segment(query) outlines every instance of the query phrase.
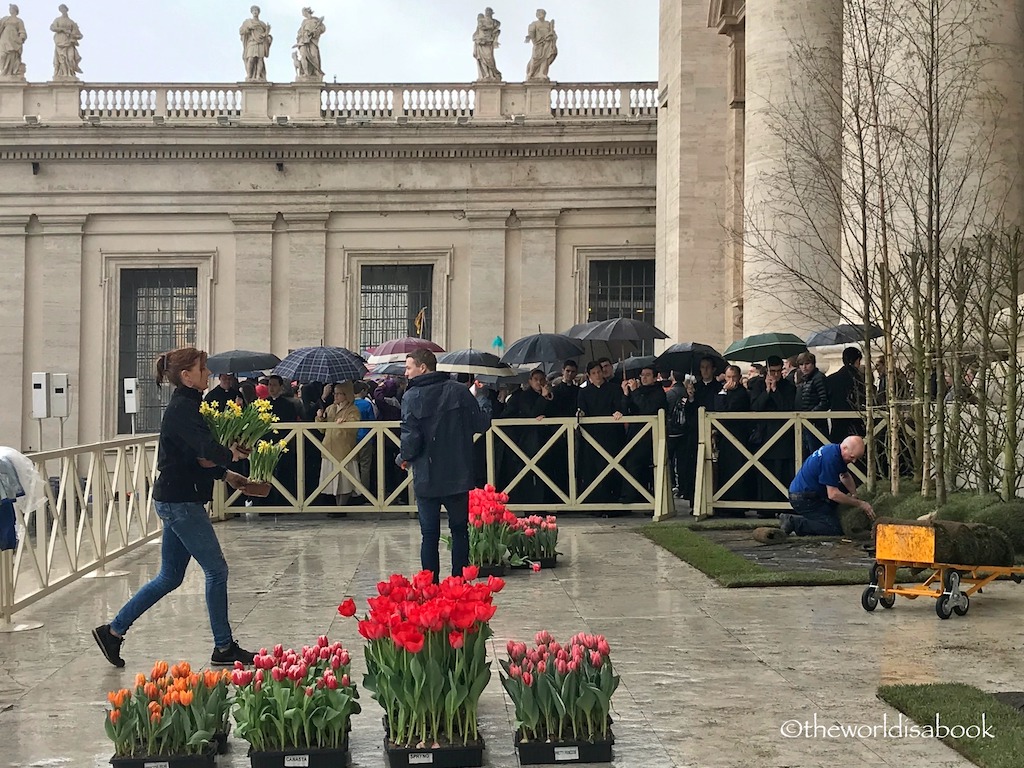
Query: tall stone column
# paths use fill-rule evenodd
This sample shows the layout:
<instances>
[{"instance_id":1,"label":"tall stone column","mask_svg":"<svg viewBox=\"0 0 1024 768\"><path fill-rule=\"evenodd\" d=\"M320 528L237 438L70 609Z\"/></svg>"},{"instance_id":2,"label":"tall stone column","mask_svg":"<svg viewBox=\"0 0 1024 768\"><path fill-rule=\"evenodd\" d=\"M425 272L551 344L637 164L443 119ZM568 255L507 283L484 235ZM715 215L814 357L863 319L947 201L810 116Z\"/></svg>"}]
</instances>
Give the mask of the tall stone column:
<instances>
[{"instance_id":1,"label":"tall stone column","mask_svg":"<svg viewBox=\"0 0 1024 768\"><path fill-rule=\"evenodd\" d=\"M0 216L0 268L4 276L4 288L5 298L0 305L0 369L4 372L0 379L0 399L5 405L0 411L0 444L23 449L21 429L24 404L28 401L29 380L24 367L26 233L27 216Z\"/></svg>"},{"instance_id":2,"label":"tall stone column","mask_svg":"<svg viewBox=\"0 0 1024 768\"><path fill-rule=\"evenodd\" d=\"M38 349L32 350L33 370L37 370L68 374L71 399L71 415L64 423L64 446L78 445L79 422L83 409L100 407L97 403L85 402L78 396L80 391L80 360L83 346L81 337L83 232L87 216L83 215L42 215L37 218L42 230L43 257L41 266L42 286L41 306L42 312L42 326L37 331L40 342ZM48 440L47 447L53 447L54 443Z\"/></svg>"},{"instance_id":3,"label":"tall stone column","mask_svg":"<svg viewBox=\"0 0 1024 768\"><path fill-rule=\"evenodd\" d=\"M746 18L746 65L744 187L744 281L743 332L749 334L770 331L791 331L801 335L836 322L840 296L841 233L840 206L836 196L841 175L842 36L843 0L771 0L748 6Z\"/></svg>"},{"instance_id":4,"label":"tall stone column","mask_svg":"<svg viewBox=\"0 0 1024 768\"><path fill-rule=\"evenodd\" d=\"M289 269L288 280L290 287L288 302L288 347L292 349L322 344L338 345L342 340L334 339L329 341L325 339L326 253L326 226L329 214L325 212L286 214L289 248ZM344 312L344 307L334 307L331 311Z\"/></svg>"},{"instance_id":5,"label":"tall stone column","mask_svg":"<svg viewBox=\"0 0 1024 768\"><path fill-rule=\"evenodd\" d=\"M560 212L552 210L517 211L521 229L521 286L519 335L524 336L541 332L550 333L559 330L555 327L556 281L556 254L557 218Z\"/></svg>"},{"instance_id":6,"label":"tall stone column","mask_svg":"<svg viewBox=\"0 0 1024 768\"><path fill-rule=\"evenodd\" d=\"M233 348L257 351L269 351L271 342L272 298L272 251L274 214L232 214L231 219L235 228L234 313L234 337Z\"/></svg>"},{"instance_id":7,"label":"tall stone column","mask_svg":"<svg viewBox=\"0 0 1024 768\"><path fill-rule=\"evenodd\" d=\"M727 329L726 280L730 234L723 222L729 185L727 156L730 119L728 96L728 39L708 29L708 6L704 3L662 0L660 7L661 28L659 82L656 268L655 312L659 326L675 341L693 340L720 346L733 340Z\"/></svg>"},{"instance_id":8,"label":"tall stone column","mask_svg":"<svg viewBox=\"0 0 1024 768\"><path fill-rule=\"evenodd\" d=\"M469 341L478 349L489 349L496 336L505 337L504 318L505 314L506 221L508 214L490 212L467 212L469 228L469 285Z\"/></svg>"}]
</instances>

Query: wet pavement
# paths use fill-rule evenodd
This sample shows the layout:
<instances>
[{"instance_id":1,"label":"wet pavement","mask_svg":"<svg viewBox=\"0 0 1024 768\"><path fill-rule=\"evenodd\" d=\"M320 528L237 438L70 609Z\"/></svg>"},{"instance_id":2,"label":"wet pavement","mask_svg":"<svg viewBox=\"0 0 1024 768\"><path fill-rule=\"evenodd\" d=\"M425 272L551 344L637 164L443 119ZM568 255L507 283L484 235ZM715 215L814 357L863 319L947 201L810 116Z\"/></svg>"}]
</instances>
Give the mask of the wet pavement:
<instances>
[{"instance_id":1,"label":"wet pavement","mask_svg":"<svg viewBox=\"0 0 1024 768\"><path fill-rule=\"evenodd\" d=\"M941 742L880 735L826 738L813 725L891 726L899 715L874 695L879 683L961 681L991 690L1024 690L1024 666L1020 662L1024 586L995 583L972 603L970 616L940 622L930 600L898 601L894 610L865 613L859 605L860 587L725 589L631 530L641 519L564 519L560 547L564 555L557 570L513 573L496 601L494 652L503 653L506 639L526 639L545 627L562 641L580 630L607 635L622 683L613 701L616 739L614 765L659 768L668 766L786 768L887 766L942 768L971 765ZM115 563L128 577L80 581L29 608L20 619L44 621L43 629L0 636L0 768L58 766L89 768L106 765L112 750L103 733L106 691L126 685L157 658L203 666L212 650L200 569L193 564L183 586L152 609L129 633L123 651L128 667L118 671L104 662L88 631L108 619L158 567L159 547L148 545ZM418 565L418 529L411 519L286 520L241 518L216 526L230 566L230 612L237 639L252 648L280 643L298 647L325 633L351 647L358 681L364 666L355 622L338 617L335 606L349 594L362 606L378 581L394 571L413 573ZM518 765L511 741L513 712L495 673L480 703L486 765L505 768ZM353 720L352 766L384 766L379 706L363 691L364 713ZM247 767L246 744L232 737L232 750L218 761L223 768Z\"/></svg>"}]
</instances>

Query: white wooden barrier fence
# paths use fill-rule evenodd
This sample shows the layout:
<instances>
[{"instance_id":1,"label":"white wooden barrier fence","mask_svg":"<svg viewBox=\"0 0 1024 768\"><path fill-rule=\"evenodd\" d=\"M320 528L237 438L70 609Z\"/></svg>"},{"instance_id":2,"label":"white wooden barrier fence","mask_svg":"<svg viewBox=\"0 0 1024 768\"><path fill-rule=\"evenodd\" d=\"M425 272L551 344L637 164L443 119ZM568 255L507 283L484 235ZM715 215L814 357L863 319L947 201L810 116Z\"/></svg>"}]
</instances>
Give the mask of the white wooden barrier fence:
<instances>
[{"instance_id":1,"label":"white wooden barrier fence","mask_svg":"<svg viewBox=\"0 0 1024 768\"><path fill-rule=\"evenodd\" d=\"M152 490L156 474L157 435L142 435L29 455L44 479L56 478L46 484L46 504L33 512L16 512L19 537L17 550L0 553L0 631L30 627L13 623L13 615L83 577L125 574L108 570L110 562L161 536L161 524L153 509ZM475 439L484 441L485 472L487 481L498 486L501 453L516 457L521 466L499 489L514 493L532 474L549 492L550 502L508 505L517 512L610 511L616 510L651 512L656 521L674 514L663 417L624 417L618 422L605 418L496 419L489 430ZM416 513L411 474L400 471L398 483L389 483L388 465L398 448L398 422L363 422L348 424L280 424L278 438L286 440L297 464L293 490L274 479L280 504L243 507L244 499L218 481L210 511L215 520L246 511L280 513L379 512ZM333 470L313 487L307 485L304 470L308 450L315 451L318 464L326 454L319 432L336 429L369 429L348 455L333 463ZM653 445L653 490L648 489L625 469L626 457L642 440ZM340 473L370 502L361 506L323 505L321 494ZM636 433L618 449L610 453L586 429L599 424L640 425ZM623 486L634 489L640 500L629 504L595 500L595 491L610 475L621 475ZM595 478L582 483L577 470L576 451L586 444L606 464ZM372 488L347 467L364 446L370 446L376 471ZM541 431L540 449L530 456L520 447L516 433L532 429ZM552 478L541 466L546 456L564 463L566 475Z\"/></svg>"}]
</instances>

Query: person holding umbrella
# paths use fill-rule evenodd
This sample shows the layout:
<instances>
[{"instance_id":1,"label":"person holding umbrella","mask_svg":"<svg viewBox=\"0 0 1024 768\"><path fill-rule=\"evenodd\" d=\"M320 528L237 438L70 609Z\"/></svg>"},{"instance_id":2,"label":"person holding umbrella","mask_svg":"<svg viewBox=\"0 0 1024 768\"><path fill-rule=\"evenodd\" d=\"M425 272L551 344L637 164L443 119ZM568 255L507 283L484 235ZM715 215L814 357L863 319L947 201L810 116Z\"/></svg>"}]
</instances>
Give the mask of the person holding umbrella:
<instances>
[{"instance_id":1,"label":"person holding umbrella","mask_svg":"<svg viewBox=\"0 0 1024 768\"><path fill-rule=\"evenodd\" d=\"M616 421L622 418L624 408L621 389L605 379L600 361L592 361L587 364L588 385L579 390L577 415L583 417L612 416ZM606 462L585 437L581 436L579 442L579 463L580 489L587 488L602 470ZM583 427L611 456L616 456L623 444L624 432L620 424L598 424ZM615 471L609 473L587 499L596 503L609 503L618 497L621 478ZM595 515L605 514L609 516L619 513L599 512Z\"/></svg>"},{"instance_id":2,"label":"person holding umbrella","mask_svg":"<svg viewBox=\"0 0 1024 768\"><path fill-rule=\"evenodd\" d=\"M668 410L667 399L664 388L657 379L657 373L652 363L640 369L639 378L626 378L621 384L627 415L655 416ZM651 435L646 435L630 452L625 461L626 470L642 485L650 491L653 486L653 444ZM635 503L643 500L640 494L632 484L624 481L620 503ZM629 442L644 425L631 423L627 425L625 441Z\"/></svg>"}]
</instances>

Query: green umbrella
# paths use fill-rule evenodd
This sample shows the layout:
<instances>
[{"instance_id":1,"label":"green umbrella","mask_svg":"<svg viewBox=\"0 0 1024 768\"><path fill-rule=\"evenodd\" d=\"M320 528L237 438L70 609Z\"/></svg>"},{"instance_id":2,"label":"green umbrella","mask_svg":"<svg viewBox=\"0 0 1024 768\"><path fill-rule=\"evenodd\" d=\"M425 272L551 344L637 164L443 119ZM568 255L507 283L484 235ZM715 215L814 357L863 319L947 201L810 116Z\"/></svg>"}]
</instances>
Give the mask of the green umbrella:
<instances>
[{"instance_id":1,"label":"green umbrella","mask_svg":"<svg viewBox=\"0 0 1024 768\"><path fill-rule=\"evenodd\" d=\"M753 335L739 340L730 345L723 353L723 357L732 360L740 360L750 362L758 362L766 360L770 356L775 355L784 359L808 350L806 343L796 335L789 333L763 333Z\"/></svg>"}]
</instances>

